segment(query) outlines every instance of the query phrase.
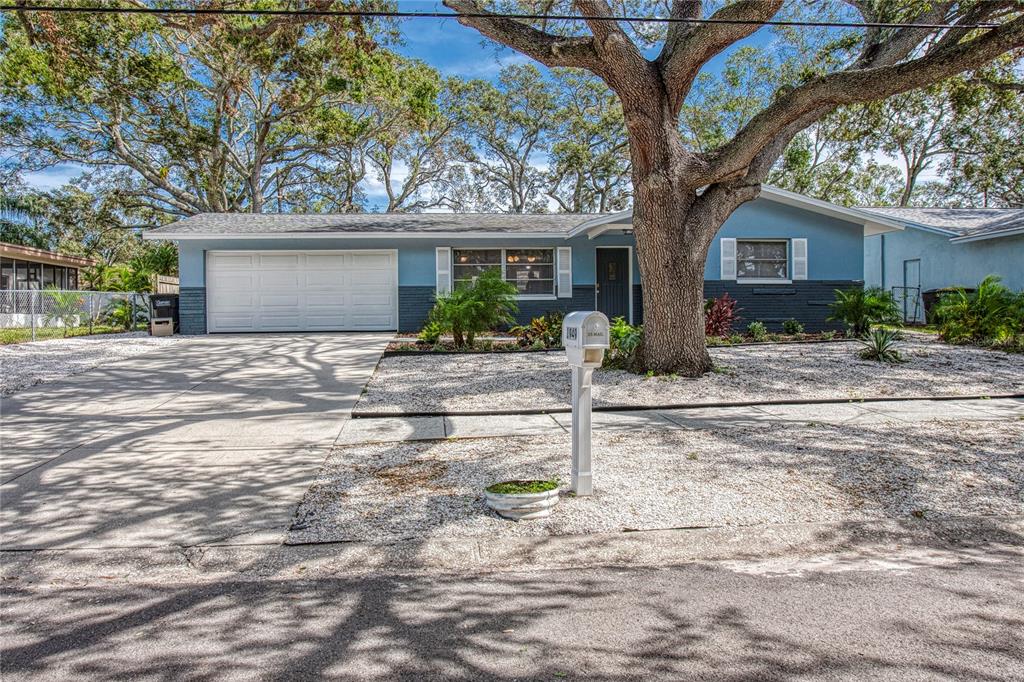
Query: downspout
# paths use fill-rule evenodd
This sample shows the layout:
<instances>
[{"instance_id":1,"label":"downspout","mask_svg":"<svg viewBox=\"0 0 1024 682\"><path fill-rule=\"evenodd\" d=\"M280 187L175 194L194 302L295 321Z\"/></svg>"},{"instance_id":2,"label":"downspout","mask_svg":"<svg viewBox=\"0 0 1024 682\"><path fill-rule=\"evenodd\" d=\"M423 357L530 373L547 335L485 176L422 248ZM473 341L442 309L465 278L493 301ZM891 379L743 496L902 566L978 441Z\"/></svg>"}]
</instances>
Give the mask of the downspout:
<instances>
[{"instance_id":1,"label":"downspout","mask_svg":"<svg viewBox=\"0 0 1024 682\"><path fill-rule=\"evenodd\" d=\"M880 285L883 290L889 290L886 283L885 262L885 235L884 233L880 235Z\"/></svg>"}]
</instances>

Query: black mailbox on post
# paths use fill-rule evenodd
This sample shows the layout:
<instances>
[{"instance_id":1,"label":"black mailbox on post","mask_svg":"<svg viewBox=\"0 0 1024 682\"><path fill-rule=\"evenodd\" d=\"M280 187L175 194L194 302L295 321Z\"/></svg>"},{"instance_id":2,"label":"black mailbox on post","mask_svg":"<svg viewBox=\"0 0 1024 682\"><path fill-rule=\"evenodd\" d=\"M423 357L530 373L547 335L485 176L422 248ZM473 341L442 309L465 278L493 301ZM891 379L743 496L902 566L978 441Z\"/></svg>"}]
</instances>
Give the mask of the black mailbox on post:
<instances>
[{"instance_id":1,"label":"black mailbox on post","mask_svg":"<svg viewBox=\"0 0 1024 682\"><path fill-rule=\"evenodd\" d=\"M173 329L174 333L179 333L179 312L178 308L179 298L179 294L152 294L150 297L150 319L173 319Z\"/></svg>"}]
</instances>

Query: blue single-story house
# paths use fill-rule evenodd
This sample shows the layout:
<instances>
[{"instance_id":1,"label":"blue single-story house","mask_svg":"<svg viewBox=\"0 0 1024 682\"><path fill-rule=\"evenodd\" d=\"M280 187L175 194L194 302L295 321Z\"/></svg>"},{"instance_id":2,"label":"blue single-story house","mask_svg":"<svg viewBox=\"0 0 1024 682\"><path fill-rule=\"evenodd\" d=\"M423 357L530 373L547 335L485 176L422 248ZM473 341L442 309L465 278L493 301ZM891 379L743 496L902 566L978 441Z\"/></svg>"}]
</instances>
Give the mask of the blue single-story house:
<instances>
[{"instance_id":1,"label":"blue single-story house","mask_svg":"<svg viewBox=\"0 0 1024 682\"><path fill-rule=\"evenodd\" d=\"M865 239L865 279L867 286L882 287L893 292L902 303L905 320L913 322L925 321L921 292L950 287L974 287L989 274L1000 275L1006 285L1015 290L1024 290L1024 208L863 208L866 213L898 221L905 230L869 236Z\"/></svg>"},{"instance_id":2,"label":"blue single-story house","mask_svg":"<svg viewBox=\"0 0 1024 682\"><path fill-rule=\"evenodd\" d=\"M551 310L596 309L640 324L643 315L640 276L635 254L630 211L611 214L452 214L448 213L311 215L307 214L200 214L146 233L147 239L174 240L180 248L180 325L182 333L385 330L416 331L424 324L436 294L488 268L499 267L507 280L518 286L521 321ZM758 199L739 208L724 225L711 248L706 265L705 296L714 297L726 292L738 300L744 322L759 320L773 326L793 317L810 329L823 329L835 289L863 285L865 236L903 229L901 222L766 186Z\"/></svg>"}]
</instances>

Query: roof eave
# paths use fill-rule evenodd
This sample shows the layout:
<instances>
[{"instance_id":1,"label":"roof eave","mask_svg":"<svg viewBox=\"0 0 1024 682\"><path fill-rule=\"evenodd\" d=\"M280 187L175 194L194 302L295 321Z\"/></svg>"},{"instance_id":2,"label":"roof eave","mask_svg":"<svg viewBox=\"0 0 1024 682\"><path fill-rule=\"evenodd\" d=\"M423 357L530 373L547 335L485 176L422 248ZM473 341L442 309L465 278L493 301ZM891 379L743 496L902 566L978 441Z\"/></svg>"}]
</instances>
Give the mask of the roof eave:
<instances>
[{"instance_id":1,"label":"roof eave","mask_svg":"<svg viewBox=\"0 0 1024 682\"><path fill-rule=\"evenodd\" d=\"M961 243L994 239L1024 234L1024 226L1009 229L976 234L971 234L955 237L949 240L952 243Z\"/></svg>"},{"instance_id":2,"label":"roof eave","mask_svg":"<svg viewBox=\"0 0 1024 682\"><path fill-rule=\"evenodd\" d=\"M771 201L800 208L839 219L847 222L862 225L865 237L884 233L901 231L905 229L904 221L895 220L882 215L856 209L844 207L800 194L768 185L762 185L760 196ZM631 229L632 209L600 217L580 224L569 231L569 238L587 233L592 239L611 228L607 226L620 226L624 229Z\"/></svg>"},{"instance_id":3,"label":"roof eave","mask_svg":"<svg viewBox=\"0 0 1024 682\"><path fill-rule=\"evenodd\" d=\"M148 231L143 233L143 238L147 240L182 241L223 239L227 240L294 239L427 239L432 238L463 239L566 239L566 232L473 232L469 231L453 232L426 231L380 232L267 232L223 233L210 232L194 233L183 233Z\"/></svg>"}]
</instances>

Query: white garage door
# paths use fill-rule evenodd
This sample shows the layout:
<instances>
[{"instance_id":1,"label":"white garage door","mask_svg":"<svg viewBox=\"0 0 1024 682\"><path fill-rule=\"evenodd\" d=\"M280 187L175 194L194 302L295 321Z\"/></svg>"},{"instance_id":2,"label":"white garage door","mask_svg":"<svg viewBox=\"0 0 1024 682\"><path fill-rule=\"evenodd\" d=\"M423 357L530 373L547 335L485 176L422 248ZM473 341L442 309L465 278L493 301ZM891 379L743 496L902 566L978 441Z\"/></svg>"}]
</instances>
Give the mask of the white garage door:
<instances>
[{"instance_id":1,"label":"white garage door","mask_svg":"<svg viewBox=\"0 0 1024 682\"><path fill-rule=\"evenodd\" d=\"M207 323L209 332L397 330L397 251L236 252L212 251L207 254Z\"/></svg>"}]
</instances>

